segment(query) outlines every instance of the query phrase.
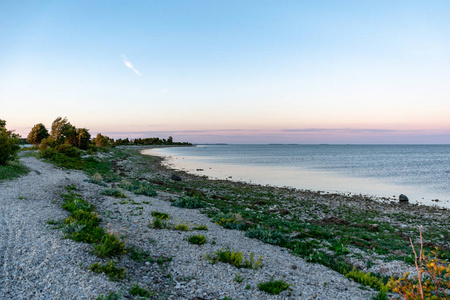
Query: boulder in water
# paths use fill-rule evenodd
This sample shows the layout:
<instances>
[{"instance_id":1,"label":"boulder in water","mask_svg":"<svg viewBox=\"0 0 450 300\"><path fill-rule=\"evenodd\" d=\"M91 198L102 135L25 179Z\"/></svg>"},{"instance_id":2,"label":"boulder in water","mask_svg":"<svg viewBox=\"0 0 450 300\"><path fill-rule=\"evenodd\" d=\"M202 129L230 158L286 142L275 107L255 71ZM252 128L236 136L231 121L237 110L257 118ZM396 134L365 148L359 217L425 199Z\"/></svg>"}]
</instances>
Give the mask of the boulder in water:
<instances>
[{"instance_id":1,"label":"boulder in water","mask_svg":"<svg viewBox=\"0 0 450 300\"><path fill-rule=\"evenodd\" d=\"M399 197L399 202L408 202L409 200L407 196L403 194L400 194Z\"/></svg>"}]
</instances>

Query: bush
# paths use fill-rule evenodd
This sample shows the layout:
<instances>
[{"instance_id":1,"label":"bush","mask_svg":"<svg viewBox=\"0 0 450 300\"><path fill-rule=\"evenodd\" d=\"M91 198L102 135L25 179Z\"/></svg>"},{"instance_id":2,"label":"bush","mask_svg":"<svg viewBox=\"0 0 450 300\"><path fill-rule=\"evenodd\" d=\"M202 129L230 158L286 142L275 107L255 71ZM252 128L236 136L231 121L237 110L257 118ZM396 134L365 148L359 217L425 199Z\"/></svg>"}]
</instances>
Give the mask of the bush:
<instances>
[{"instance_id":1,"label":"bush","mask_svg":"<svg viewBox=\"0 0 450 300\"><path fill-rule=\"evenodd\" d=\"M157 211L152 211L151 214L152 217L156 217L162 220L168 220L170 219L170 215L166 213L162 213Z\"/></svg>"},{"instance_id":2,"label":"bush","mask_svg":"<svg viewBox=\"0 0 450 300\"><path fill-rule=\"evenodd\" d=\"M230 264L238 268L242 268L257 269L263 267L262 259L261 255L257 261L255 261L253 252L250 253L250 258L245 260L243 252L232 251L229 249L222 249L213 253L213 255L206 254L205 258L214 264L219 261Z\"/></svg>"},{"instance_id":3,"label":"bush","mask_svg":"<svg viewBox=\"0 0 450 300\"><path fill-rule=\"evenodd\" d=\"M104 235L102 239L100 244L95 245L93 248L93 254L101 258L107 257L118 256L122 255L125 251L124 248L125 246L123 241L113 233L112 232L108 232L108 233Z\"/></svg>"},{"instance_id":4,"label":"bush","mask_svg":"<svg viewBox=\"0 0 450 300\"><path fill-rule=\"evenodd\" d=\"M90 270L96 273L105 273L108 277L110 280L115 281L120 279L124 279L125 277L126 272L127 272L125 268L121 267L117 267L115 266L115 262L113 260L109 260L109 261L102 265L99 263L94 263L90 268Z\"/></svg>"},{"instance_id":5,"label":"bush","mask_svg":"<svg viewBox=\"0 0 450 300\"><path fill-rule=\"evenodd\" d=\"M206 243L206 237L203 235L192 235L188 237L188 242L192 244L201 245Z\"/></svg>"},{"instance_id":6,"label":"bush","mask_svg":"<svg viewBox=\"0 0 450 300\"><path fill-rule=\"evenodd\" d=\"M181 197L176 201L174 202L170 205L177 207L192 209L201 208L205 207L204 203L197 198L189 197Z\"/></svg>"},{"instance_id":7,"label":"bush","mask_svg":"<svg viewBox=\"0 0 450 300\"><path fill-rule=\"evenodd\" d=\"M258 285L258 289L265 292L273 295L277 295L281 293L283 291L288 289L289 287L289 283L285 282L286 281L280 280L274 281L272 277L269 282L259 283Z\"/></svg>"},{"instance_id":8,"label":"bush","mask_svg":"<svg viewBox=\"0 0 450 300\"><path fill-rule=\"evenodd\" d=\"M8 131L5 126L7 122L0 119L0 165L6 165L10 161L15 160L17 153L20 149L19 142L20 144L19 136L15 134L11 131Z\"/></svg>"},{"instance_id":9,"label":"bush","mask_svg":"<svg viewBox=\"0 0 450 300\"><path fill-rule=\"evenodd\" d=\"M150 297L155 295L155 293L153 293L146 289L140 287L140 286L136 284L132 285L132 286L130 290L130 294L134 296L146 297Z\"/></svg>"}]
</instances>

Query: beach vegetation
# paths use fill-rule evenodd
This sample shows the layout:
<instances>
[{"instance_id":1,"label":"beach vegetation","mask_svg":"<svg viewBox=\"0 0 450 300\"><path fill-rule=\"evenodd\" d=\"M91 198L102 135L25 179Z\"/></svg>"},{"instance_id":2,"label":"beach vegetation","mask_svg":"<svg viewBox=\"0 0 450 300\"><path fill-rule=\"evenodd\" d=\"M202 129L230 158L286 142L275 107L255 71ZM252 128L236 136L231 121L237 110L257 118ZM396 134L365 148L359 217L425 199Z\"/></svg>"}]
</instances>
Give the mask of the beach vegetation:
<instances>
[{"instance_id":1,"label":"beach vegetation","mask_svg":"<svg viewBox=\"0 0 450 300\"><path fill-rule=\"evenodd\" d=\"M203 235L192 235L187 238L187 239L189 243L197 245L201 245L206 243L207 241L206 237Z\"/></svg>"},{"instance_id":2,"label":"beach vegetation","mask_svg":"<svg viewBox=\"0 0 450 300\"><path fill-rule=\"evenodd\" d=\"M191 229L193 230L206 231L208 230L208 229L207 225L203 224L195 226Z\"/></svg>"},{"instance_id":3,"label":"beach vegetation","mask_svg":"<svg viewBox=\"0 0 450 300\"><path fill-rule=\"evenodd\" d=\"M255 259L253 252L250 253L249 258L246 258L243 252L233 251L229 249L221 249L216 251L211 255L208 253L206 253L205 258L207 260L211 263L214 264L218 262L228 263L238 268L258 269L263 266L262 256L259 256L258 260Z\"/></svg>"},{"instance_id":4,"label":"beach vegetation","mask_svg":"<svg viewBox=\"0 0 450 300\"><path fill-rule=\"evenodd\" d=\"M117 267L114 260L110 260L105 263L106 264L95 263L88 268L93 272L98 273L103 273L112 281L117 281L125 278L125 277L127 270L123 267Z\"/></svg>"},{"instance_id":5,"label":"beach vegetation","mask_svg":"<svg viewBox=\"0 0 450 300\"><path fill-rule=\"evenodd\" d=\"M265 228L258 224L256 227L250 228L245 232L245 236L252 238L255 238L267 243L271 244L280 245L284 244L286 241L286 236L282 233L277 230Z\"/></svg>"},{"instance_id":6,"label":"beach vegetation","mask_svg":"<svg viewBox=\"0 0 450 300\"><path fill-rule=\"evenodd\" d=\"M0 165L0 181L5 180L11 180L15 178L19 177L28 173L29 171L27 167L15 160L16 161L10 161L4 165Z\"/></svg>"},{"instance_id":7,"label":"beach vegetation","mask_svg":"<svg viewBox=\"0 0 450 300\"><path fill-rule=\"evenodd\" d=\"M193 197L180 197L179 199L174 202L171 203L172 206L183 208L194 209L201 208L205 207L205 205L202 201L197 198Z\"/></svg>"},{"instance_id":8,"label":"beach vegetation","mask_svg":"<svg viewBox=\"0 0 450 300\"><path fill-rule=\"evenodd\" d=\"M6 129L6 121L0 119L0 166L4 166L8 164L8 162L12 161L15 159L20 148L19 143L20 145L19 135L15 134L11 131Z\"/></svg>"},{"instance_id":9,"label":"beach vegetation","mask_svg":"<svg viewBox=\"0 0 450 300\"><path fill-rule=\"evenodd\" d=\"M125 249L125 244L123 240L116 234L111 230L108 229L106 234L104 234L100 242L93 246L93 254L101 258L115 256L119 256L126 252Z\"/></svg>"},{"instance_id":10,"label":"beach vegetation","mask_svg":"<svg viewBox=\"0 0 450 300\"><path fill-rule=\"evenodd\" d=\"M170 219L170 215L166 213L164 213L157 211L152 211L151 214L152 217L156 217L162 220L168 220Z\"/></svg>"},{"instance_id":11,"label":"beach vegetation","mask_svg":"<svg viewBox=\"0 0 450 300\"><path fill-rule=\"evenodd\" d=\"M34 125L27 137L26 141L30 144L37 145L35 146L40 145L41 141L49 137L49 133L48 131L42 123L37 123L39 124Z\"/></svg>"},{"instance_id":12,"label":"beach vegetation","mask_svg":"<svg viewBox=\"0 0 450 300\"><path fill-rule=\"evenodd\" d=\"M246 278L242 275L241 274L237 273L234 278L233 280L238 283L242 283L245 279Z\"/></svg>"},{"instance_id":13,"label":"beach vegetation","mask_svg":"<svg viewBox=\"0 0 450 300\"><path fill-rule=\"evenodd\" d=\"M277 295L284 291L285 290L289 289L290 285L289 283L284 281L285 280L275 280L272 278L267 282L263 282L258 284L258 289L272 295Z\"/></svg>"},{"instance_id":14,"label":"beach vegetation","mask_svg":"<svg viewBox=\"0 0 450 300\"><path fill-rule=\"evenodd\" d=\"M173 228L174 230L185 231L190 231L191 223L192 222L182 222L182 221L181 217L179 220L175 219L175 224L174 222Z\"/></svg>"},{"instance_id":15,"label":"beach vegetation","mask_svg":"<svg viewBox=\"0 0 450 300\"><path fill-rule=\"evenodd\" d=\"M150 290L142 288L137 284L135 284L131 286L130 293L133 296L147 297L151 297L156 295L156 293L150 291Z\"/></svg>"},{"instance_id":16,"label":"beach vegetation","mask_svg":"<svg viewBox=\"0 0 450 300\"><path fill-rule=\"evenodd\" d=\"M111 292L107 295L102 294L97 297L96 300L117 300L121 298L123 293L119 292L115 293L116 292Z\"/></svg>"}]
</instances>

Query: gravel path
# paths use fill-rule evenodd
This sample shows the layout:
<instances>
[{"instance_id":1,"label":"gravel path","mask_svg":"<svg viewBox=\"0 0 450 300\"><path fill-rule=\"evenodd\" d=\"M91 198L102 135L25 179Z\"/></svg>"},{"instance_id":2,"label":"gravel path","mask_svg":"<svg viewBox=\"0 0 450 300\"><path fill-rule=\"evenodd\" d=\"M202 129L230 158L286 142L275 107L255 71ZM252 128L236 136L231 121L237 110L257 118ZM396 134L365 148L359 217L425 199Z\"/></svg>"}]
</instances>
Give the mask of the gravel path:
<instances>
[{"instance_id":1,"label":"gravel path","mask_svg":"<svg viewBox=\"0 0 450 300\"><path fill-rule=\"evenodd\" d=\"M115 284L109 281L102 276L96 276L79 264L96 260L89 253L89 249L87 245L64 239L60 230L53 230L45 223L51 219L57 220L68 216L55 201L62 190L60 186L81 182L86 178L78 172L69 172L57 169L51 165L40 161L34 158L24 158L20 160L32 170L29 174L18 179L0 183L0 299L94 299L100 294L110 290L116 290Z\"/></svg>"},{"instance_id":2,"label":"gravel path","mask_svg":"<svg viewBox=\"0 0 450 300\"><path fill-rule=\"evenodd\" d=\"M241 231L223 229L198 211L173 207L167 200L175 196L161 192L154 198L127 193L128 201L98 195L102 187L85 182L86 177L82 172L61 170L34 158L21 158L22 162L32 170L29 174L16 180L0 183L0 299L95 299L98 295L123 289L125 284L108 281L105 276L91 273L86 267L99 260L90 254L91 246L64 239L61 230L55 230L45 223L50 219L59 220L68 215L60 206L60 195L63 191L62 187L74 183L85 199L94 201L98 212L105 222L109 222L112 230L125 234L127 246L132 245L151 252L155 256L163 255L174 258L166 268L170 279L162 283L152 266L147 263L137 265L126 256L122 257L120 264L128 267L128 287L133 282L152 289L160 283L158 290L165 288L168 299L221 299L226 296L235 299L369 299L376 294L373 290L361 289L360 285L321 265L311 264L300 258L292 255L285 249L245 237ZM252 252L263 257L264 267L257 270L239 269L224 263L210 264L204 259L204 255L226 247L248 254ZM148 227L151 210L169 213L171 217L209 226L209 231L185 232L164 229L159 230ZM291 290L276 296L269 295L258 290L256 284L272 279L282 279L291 284ZM190 244L184 239L193 233L207 235L208 243L200 246ZM237 274L245 278L242 283L237 283L234 279Z\"/></svg>"}]
</instances>

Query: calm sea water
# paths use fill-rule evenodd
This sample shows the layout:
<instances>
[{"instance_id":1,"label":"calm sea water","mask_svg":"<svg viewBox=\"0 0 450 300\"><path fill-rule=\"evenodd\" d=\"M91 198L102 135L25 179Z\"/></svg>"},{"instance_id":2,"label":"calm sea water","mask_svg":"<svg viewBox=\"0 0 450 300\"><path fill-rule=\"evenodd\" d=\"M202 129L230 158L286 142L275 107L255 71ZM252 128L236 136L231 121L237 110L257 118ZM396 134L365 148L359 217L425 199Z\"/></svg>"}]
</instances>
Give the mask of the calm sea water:
<instances>
[{"instance_id":1,"label":"calm sea water","mask_svg":"<svg viewBox=\"0 0 450 300\"><path fill-rule=\"evenodd\" d=\"M146 153L167 157L166 163L172 167L215 178L237 180L257 183L334 192L338 192L397 198L402 193L407 195L411 201L450 207L450 145L202 145L195 147L164 148L145 150Z\"/></svg>"}]
</instances>

